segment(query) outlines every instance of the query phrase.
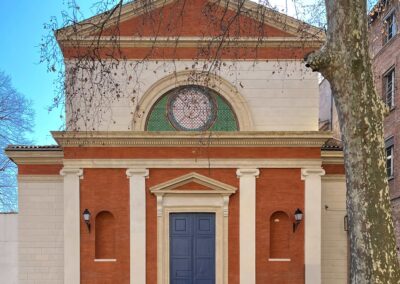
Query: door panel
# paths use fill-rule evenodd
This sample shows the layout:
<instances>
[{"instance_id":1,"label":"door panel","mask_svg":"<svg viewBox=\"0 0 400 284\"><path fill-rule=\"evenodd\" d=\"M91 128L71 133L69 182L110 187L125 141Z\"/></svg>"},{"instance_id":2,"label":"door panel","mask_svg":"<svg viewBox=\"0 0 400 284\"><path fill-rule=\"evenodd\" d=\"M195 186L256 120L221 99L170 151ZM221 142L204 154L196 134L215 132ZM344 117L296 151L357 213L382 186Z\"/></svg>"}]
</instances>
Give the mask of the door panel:
<instances>
[{"instance_id":1,"label":"door panel","mask_svg":"<svg viewBox=\"0 0 400 284\"><path fill-rule=\"evenodd\" d=\"M170 284L215 284L215 213L170 213Z\"/></svg>"}]
</instances>

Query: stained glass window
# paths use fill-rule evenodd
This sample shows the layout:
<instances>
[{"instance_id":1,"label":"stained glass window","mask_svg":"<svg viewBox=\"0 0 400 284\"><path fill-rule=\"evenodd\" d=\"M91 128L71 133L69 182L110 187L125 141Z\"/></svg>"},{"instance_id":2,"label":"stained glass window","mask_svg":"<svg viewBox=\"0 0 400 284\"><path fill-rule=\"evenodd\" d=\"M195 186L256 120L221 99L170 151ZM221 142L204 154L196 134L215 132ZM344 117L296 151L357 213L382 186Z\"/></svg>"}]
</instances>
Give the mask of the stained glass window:
<instances>
[{"instance_id":1,"label":"stained glass window","mask_svg":"<svg viewBox=\"0 0 400 284\"><path fill-rule=\"evenodd\" d=\"M209 88L195 85L189 85L176 88L168 92L159 99L153 107L148 117L146 128L149 131L238 131L238 126L237 119L228 102L217 93Z\"/></svg>"}]
</instances>

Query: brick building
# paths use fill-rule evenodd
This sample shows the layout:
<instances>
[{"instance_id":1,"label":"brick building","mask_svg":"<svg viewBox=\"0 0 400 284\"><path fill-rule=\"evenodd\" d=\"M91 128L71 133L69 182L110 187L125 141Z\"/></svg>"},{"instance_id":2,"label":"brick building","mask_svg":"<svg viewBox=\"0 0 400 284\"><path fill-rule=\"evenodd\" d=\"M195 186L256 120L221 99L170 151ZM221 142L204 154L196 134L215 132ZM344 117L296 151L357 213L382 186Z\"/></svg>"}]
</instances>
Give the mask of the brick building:
<instances>
[{"instance_id":1,"label":"brick building","mask_svg":"<svg viewBox=\"0 0 400 284\"><path fill-rule=\"evenodd\" d=\"M400 1L388 0L390 1L381 1L374 7L370 13L370 32L369 36L371 55L373 62L373 67L376 89L388 107L389 112L384 122L387 159L387 170L389 181L390 193L392 204L394 221L397 232L397 236L398 246L400 246L400 151L400 95L398 86L400 86L400 39L398 25L400 22Z\"/></svg>"},{"instance_id":2,"label":"brick building","mask_svg":"<svg viewBox=\"0 0 400 284\"><path fill-rule=\"evenodd\" d=\"M117 28L113 17L97 41L99 22L110 14L96 16L77 26L68 27L56 33L67 67L67 131L52 133L59 146L48 147L28 146L9 146L7 153L19 167L19 283L61 283L70 284L87 283L156 284L201 283L206 284L304 283L347 284L347 236L344 229L345 185L342 153L335 147L321 147L331 136L330 132L318 132L318 77L303 65L304 55L320 46L323 41L318 29L271 10L261 17L257 13L264 8L250 1L244 3L245 14L235 17L237 8L232 1L180 0L154 0L151 6L141 6L150 1L134 1L123 6ZM99 72L100 64L89 71L76 69L82 50L92 51L94 38L98 43L96 53L105 65L111 64L113 81L123 92L115 94L113 88L94 89L89 83ZM116 29L120 35L118 62L109 57ZM226 33L232 37L218 49L212 41ZM92 125L83 116L73 116L78 111L93 118L100 113L102 118ZM267 37L261 43L258 37L261 28ZM219 65L213 72L207 72L210 63ZM81 75L82 81L70 81L74 74ZM132 81L141 83L133 92ZM95 97L85 96L94 90ZM93 113L93 105L101 107ZM204 51L211 44L210 54Z\"/></svg>"}]
</instances>

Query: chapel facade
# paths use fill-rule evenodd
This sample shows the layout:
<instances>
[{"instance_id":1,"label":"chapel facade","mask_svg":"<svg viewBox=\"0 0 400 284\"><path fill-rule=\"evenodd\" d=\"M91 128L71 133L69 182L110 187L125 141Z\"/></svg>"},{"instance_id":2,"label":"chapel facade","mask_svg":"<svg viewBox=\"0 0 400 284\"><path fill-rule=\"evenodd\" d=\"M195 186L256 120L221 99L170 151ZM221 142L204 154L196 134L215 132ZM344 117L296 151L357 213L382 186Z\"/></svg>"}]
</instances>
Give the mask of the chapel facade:
<instances>
[{"instance_id":1,"label":"chapel facade","mask_svg":"<svg viewBox=\"0 0 400 284\"><path fill-rule=\"evenodd\" d=\"M321 31L292 18L248 1L239 7L237 1L179 0L136 1L124 5L118 13L98 15L82 23L59 30L56 35L66 63L66 130L52 132L57 146L10 146L6 152L19 168L19 283L99 283L172 284L339 283L347 283L347 236L345 222L345 184L342 152L339 147L328 143L332 133L318 131L318 76L303 65L303 59L306 54L319 48L324 39ZM97 62L84 62L89 57ZM98 23L105 23L100 32Z\"/></svg>"}]
</instances>

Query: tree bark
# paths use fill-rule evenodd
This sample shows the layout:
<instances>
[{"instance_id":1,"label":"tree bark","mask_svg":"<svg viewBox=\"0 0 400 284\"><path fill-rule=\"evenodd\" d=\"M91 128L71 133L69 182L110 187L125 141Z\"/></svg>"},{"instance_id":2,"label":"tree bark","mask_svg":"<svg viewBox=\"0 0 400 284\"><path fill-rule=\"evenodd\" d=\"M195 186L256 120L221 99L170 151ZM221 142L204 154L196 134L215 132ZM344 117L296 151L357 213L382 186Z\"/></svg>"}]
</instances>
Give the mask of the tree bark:
<instances>
[{"instance_id":1,"label":"tree bark","mask_svg":"<svg viewBox=\"0 0 400 284\"><path fill-rule=\"evenodd\" d=\"M335 103L337 108L344 147L347 194L347 212L349 220L350 254L350 282L356 284L371 283L400 283L400 274L389 195L389 191L386 173L383 124L386 108L376 91L374 86L368 45L367 6L366 0L325 0L328 24L327 41L322 49L308 56L307 63L314 71L319 71L330 82Z\"/></svg>"}]
</instances>

